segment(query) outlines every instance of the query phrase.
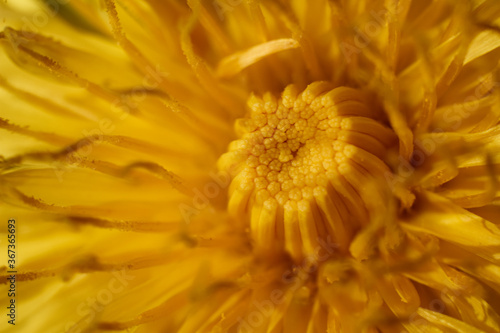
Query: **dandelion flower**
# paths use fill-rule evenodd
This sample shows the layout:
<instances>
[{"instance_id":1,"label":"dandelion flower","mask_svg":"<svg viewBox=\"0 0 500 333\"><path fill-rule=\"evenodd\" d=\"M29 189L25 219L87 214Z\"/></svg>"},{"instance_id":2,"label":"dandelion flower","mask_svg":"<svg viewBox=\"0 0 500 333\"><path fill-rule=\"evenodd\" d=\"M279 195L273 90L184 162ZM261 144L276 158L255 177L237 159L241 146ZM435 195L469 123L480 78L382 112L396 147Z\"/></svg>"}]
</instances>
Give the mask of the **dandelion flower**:
<instances>
[{"instance_id":1,"label":"dandelion flower","mask_svg":"<svg viewBox=\"0 0 500 333\"><path fill-rule=\"evenodd\" d=\"M1 145L0 180L2 245L15 233L15 259L0 262L0 282L16 293L2 292L2 331L31 332L209 332L213 333L432 332L500 332L500 113L499 70L500 48L500 4L495 0L257 1L253 0L177 1L85 0L1 1L0 118Z\"/></svg>"}]
</instances>

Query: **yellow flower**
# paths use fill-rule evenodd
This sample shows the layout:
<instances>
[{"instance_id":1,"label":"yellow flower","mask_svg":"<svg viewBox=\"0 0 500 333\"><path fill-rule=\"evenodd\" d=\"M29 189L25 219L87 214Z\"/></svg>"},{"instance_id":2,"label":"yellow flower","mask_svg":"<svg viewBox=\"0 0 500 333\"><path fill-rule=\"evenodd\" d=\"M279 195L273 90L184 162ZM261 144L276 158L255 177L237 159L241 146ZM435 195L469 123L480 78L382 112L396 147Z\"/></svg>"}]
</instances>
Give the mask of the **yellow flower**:
<instances>
[{"instance_id":1,"label":"yellow flower","mask_svg":"<svg viewBox=\"0 0 500 333\"><path fill-rule=\"evenodd\" d=\"M227 332L236 333L411 332L500 332L500 95L499 91L500 3L496 0L362 0L356 1L156 0L7 0L0 3L2 17L0 73L0 186L3 254L0 269L2 316L1 331L32 332Z\"/></svg>"}]
</instances>

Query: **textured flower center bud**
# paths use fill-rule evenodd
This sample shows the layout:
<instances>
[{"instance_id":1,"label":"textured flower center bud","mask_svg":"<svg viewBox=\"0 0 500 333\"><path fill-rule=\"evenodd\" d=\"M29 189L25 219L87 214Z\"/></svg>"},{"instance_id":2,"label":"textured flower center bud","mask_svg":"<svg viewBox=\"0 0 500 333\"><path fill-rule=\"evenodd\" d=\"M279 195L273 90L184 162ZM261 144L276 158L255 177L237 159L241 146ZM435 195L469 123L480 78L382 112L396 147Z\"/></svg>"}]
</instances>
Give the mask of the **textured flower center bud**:
<instances>
[{"instance_id":1,"label":"textured flower center bud","mask_svg":"<svg viewBox=\"0 0 500 333\"><path fill-rule=\"evenodd\" d=\"M373 111L367 106L361 92L347 87L332 88L327 82L315 82L307 87L301 94L295 86L287 86L280 99L266 93L262 99L252 96L248 103L250 110L248 118L240 119L235 125L240 138L231 143L228 153L224 154L219 161L219 168L236 170L230 189L229 212L249 223L253 241L257 249L283 248L296 259L315 254L327 244L334 244L341 251L347 251L351 240L357 230L369 221L369 196L375 194L368 189L373 180L383 178L385 173L390 171L383 161L388 147L394 145L395 135L391 130L374 119Z\"/></svg>"}]
</instances>

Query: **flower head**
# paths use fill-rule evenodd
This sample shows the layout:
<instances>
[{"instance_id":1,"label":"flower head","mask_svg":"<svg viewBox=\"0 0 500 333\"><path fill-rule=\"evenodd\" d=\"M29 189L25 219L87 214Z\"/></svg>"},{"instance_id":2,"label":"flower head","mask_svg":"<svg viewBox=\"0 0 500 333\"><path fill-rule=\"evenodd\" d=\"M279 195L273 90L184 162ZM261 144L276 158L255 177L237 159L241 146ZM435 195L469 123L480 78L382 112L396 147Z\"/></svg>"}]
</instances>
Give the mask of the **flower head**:
<instances>
[{"instance_id":1,"label":"flower head","mask_svg":"<svg viewBox=\"0 0 500 333\"><path fill-rule=\"evenodd\" d=\"M16 326L23 332L277 332L500 332L500 157L500 96L499 87L500 7L496 0L378 1L258 1L252 0L178 1L80 0L6 1L0 4L3 21L0 36L1 151L0 172L1 219L16 221L18 261L0 267L0 282L7 284L14 269L18 291Z\"/></svg>"}]
</instances>

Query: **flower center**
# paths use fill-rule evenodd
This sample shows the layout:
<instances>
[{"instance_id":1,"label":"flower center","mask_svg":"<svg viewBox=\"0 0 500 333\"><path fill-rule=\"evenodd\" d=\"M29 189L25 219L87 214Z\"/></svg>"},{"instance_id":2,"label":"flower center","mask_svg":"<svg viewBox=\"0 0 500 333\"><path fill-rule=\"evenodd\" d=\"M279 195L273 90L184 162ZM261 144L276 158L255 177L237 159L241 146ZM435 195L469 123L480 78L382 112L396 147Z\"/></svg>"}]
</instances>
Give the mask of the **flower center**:
<instances>
[{"instance_id":1,"label":"flower center","mask_svg":"<svg viewBox=\"0 0 500 333\"><path fill-rule=\"evenodd\" d=\"M374 119L374 111L368 107L361 92L352 88L338 87L334 89L327 82L315 82L301 92L293 85L287 87L279 99L268 93L261 98L253 96L248 101L250 111L249 118L237 120L236 129L241 138L230 144L229 151L220 158L218 167L234 175L230 188L229 212L241 221L249 223L253 241L257 250L284 249L294 258L299 260L309 255L313 255L328 243L333 244L341 251L347 251L355 231L369 222L370 196L378 194L369 186L390 171L383 161L388 148L394 144L396 137L393 131Z\"/></svg>"}]
</instances>

